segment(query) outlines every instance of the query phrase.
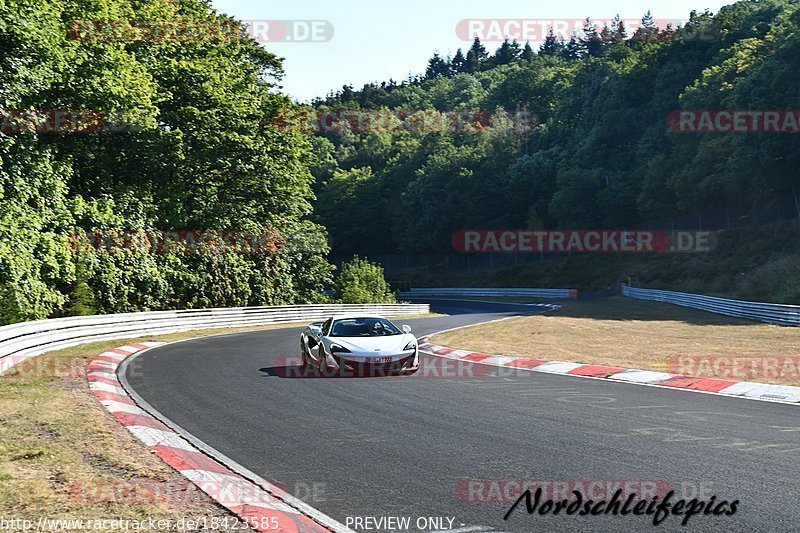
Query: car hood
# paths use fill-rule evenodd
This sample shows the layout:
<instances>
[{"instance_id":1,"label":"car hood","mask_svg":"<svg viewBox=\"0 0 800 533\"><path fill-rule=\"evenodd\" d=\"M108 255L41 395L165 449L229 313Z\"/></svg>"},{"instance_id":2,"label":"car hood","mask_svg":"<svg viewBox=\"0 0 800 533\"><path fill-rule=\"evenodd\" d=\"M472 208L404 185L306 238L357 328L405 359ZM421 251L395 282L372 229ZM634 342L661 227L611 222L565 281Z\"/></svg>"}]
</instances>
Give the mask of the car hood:
<instances>
[{"instance_id":1,"label":"car hood","mask_svg":"<svg viewBox=\"0 0 800 533\"><path fill-rule=\"evenodd\" d=\"M373 337L330 337L331 342L338 344L354 352L368 352L372 354L384 353L391 354L396 354L402 352L405 346L410 342L416 340L412 334L404 334L397 336Z\"/></svg>"}]
</instances>

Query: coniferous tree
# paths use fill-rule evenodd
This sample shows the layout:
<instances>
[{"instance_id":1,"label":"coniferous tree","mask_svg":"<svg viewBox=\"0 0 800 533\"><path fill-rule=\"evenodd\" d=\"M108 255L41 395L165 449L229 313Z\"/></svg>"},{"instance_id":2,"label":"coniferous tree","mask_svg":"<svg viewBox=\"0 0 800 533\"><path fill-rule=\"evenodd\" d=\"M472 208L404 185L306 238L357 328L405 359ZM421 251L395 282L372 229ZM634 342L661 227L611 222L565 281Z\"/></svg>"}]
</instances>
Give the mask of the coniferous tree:
<instances>
[{"instance_id":1,"label":"coniferous tree","mask_svg":"<svg viewBox=\"0 0 800 533\"><path fill-rule=\"evenodd\" d=\"M638 44L650 42L654 42L658 40L658 27L652 16L650 11L648 10L641 19L641 26L635 31L630 40L634 43Z\"/></svg>"},{"instance_id":2,"label":"coniferous tree","mask_svg":"<svg viewBox=\"0 0 800 533\"><path fill-rule=\"evenodd\" d=\"M480 72L487 63L489 55L485 47L481 42L478 36L475 38L471 47L467 54L466 61L466 72L473 73Z\"/></svg>"},{"instance_id":3,"label":"coniferous tree","mask_svg":"<svg viewBox=\"0 0 800 533\"><path fill-rule=\"evenodd\" d=\"M611 26L611 32L612 36L615 41L624 41L627 37L627 29L624 22L618 13L613 20Z\"/></svg>"},{"instance_id":4,"label":"coniferous tree","mask_svg":"<svg viewBox=\"0 0 800 533\"><path fill-rule=\"evenodd\" d=\"M586 41L575 31L573 31L571 38L564 46L560 52L561 57L568 60L574 60L581 59L587 56L588 52L588 46Z\"/></svg>"},{"instance_id":5,"label":"coniferous tree","mask_svg":"<svg viewBox=\"0 0 800 533\"><path fill-rule=\"evenodd\" d=\"M466 59L460 47L456 52L452 59L450 67L451 67L451 71L455 74L466 72Z\"/></svg>"},{"instance_id":6,"label":"coniferous tree","mask_svg":"<svg viewBox=\"0 0 800 533\"><path fill-rule=\"evenodd\" d=\"M612 30L608 25L604 25L604 26L600 33L600 40L603 45L603 49L607 45L611 44L617 40Z\"/></svg>"},{"instance_id":7,"label":"coniferous tree","mask_svg":"<svg viewBox=\"0 0 800 533\"><path fill-rule=\"evenodd\" d=\"M668 23L666 27L663 31L659 33L659 41L663 41L672 39L673 35L674 35L675 31L671 23Z\"/></svg>"},{"instance_id":8,"label":"coniferous tree","mask_svg":"<svg viewBox=\"0 0 800 533\"><path fill-rule=\"evenodd\" d=\"M520 58L522 63L529 63L533 61L536 55L533 49L530 44L530 42L526 42L521 54Z\"/></svg>"},{"instance_id":9,"label":"coniferous tree","mask_svg":"<svg viewBox=\"0 0 800 533\"><path fill-rule=\"evenodd\" d=\"M652 16L652 15L649 9L642 17L642 27L647 28L657 28L657 25Z\"/></svg>"},{"instance_id":10,"label":"coniferous tree","mask_svg":"<svg viewBox=\"0 0 800 533\"><path fill-rule=\"evenodd\" d=\"M563 40L555 35L553 28L551 26L545 39L540 46L539 54L543 56L561 56L564 48Z\"/></svg>"},{"instance_id":11,"label":"coniferous tree","mask_svg":"<svg viewBox=\"0 0 800 533\"><path fill-rule=\"evenodd\" d=\"M584 22L583 31L583 39L585 44L586 52L590 57L600 57L602 54L603 44L601 35L598 33L596 24L592 21L590 17L587 17Z\"/></svg>"},{"instance_id":12,"label":"coniferous tree","mask_svg":"<svg viewBox=\"0 0 800 533\"><path fill-rule=\"evenodd\" d=\"M352 85L344 85L339 95L339 100L344 103L346 103L354 100L356 95Z\"/></svg>"},{"instance_id":13,"label":"coniferous tree","mask_svg":"<svg viewBox=\"0 0 800 533\"><path fill-rule=\"evenodd\" d=\"M519 45L516 41L510 41L507 37L488 62L490 68L498 66L510 64L516 62L520 54Z\"/></svg>"},{"instance_id":14,"label":"coniferous tree","mask_svg":"<svg viewBox=\"0 0 800 533\"><path fill-rule=\"evenodd\" d=\"M447 76L450 72L450 67L445 60L443 60L437 51L428 62L428 64L425 75L425 79L433 79L442 76Z\"/></svg>"}]
</instances>

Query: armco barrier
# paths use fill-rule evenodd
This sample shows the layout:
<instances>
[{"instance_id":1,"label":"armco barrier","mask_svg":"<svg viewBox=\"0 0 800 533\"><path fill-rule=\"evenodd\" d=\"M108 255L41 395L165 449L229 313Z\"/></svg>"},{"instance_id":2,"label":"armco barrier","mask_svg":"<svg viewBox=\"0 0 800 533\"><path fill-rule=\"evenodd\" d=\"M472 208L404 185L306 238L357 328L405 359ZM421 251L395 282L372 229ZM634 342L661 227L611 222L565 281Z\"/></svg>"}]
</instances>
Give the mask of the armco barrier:
<instances>
[{"instance_id":1,"label":"armco barrier","mask_svg":"<svg viewBox=\"0 0 800 533\"><path fill-rule=\"evenodd\" d=\"M634 288L623 284L622 289L623 296L639 299L664 302L703 310L719 314L787 326L800 326L800 306L786 305L735 300L694 294L651 289Z\"/></svg>"},{"instance_id":2,"label":"armco barrier","mask_svg":"<svg viewBox=\"0 0 800 533\"><path fill-rule=\"evenodd\" d=\"M406 298L423 297L448 296L453 297L478 297L482 296L491 297L496 297L511 296L541 298L560 299L578 299L578 291L571 289L550 289L528 288L413 288L409 291L400 293L400 297Z\"/></svg>"},{"instance_id":3,"label":"armco barrier","mask_svg":"<svg viewBox=\"0 0 800 533\"><path fill-rule=\"evenodd\" d=\"M26 359L50 351L90 342L212 328L229 328L320 320L335 314L348 313L367 313L391 316L405 316L429 313L429 304L380 304L370 305L348 304L328 304L322 305L280 306L147 312L52 319L27 322L0 327L0 373Z\"/></svg>"}]
</instances>

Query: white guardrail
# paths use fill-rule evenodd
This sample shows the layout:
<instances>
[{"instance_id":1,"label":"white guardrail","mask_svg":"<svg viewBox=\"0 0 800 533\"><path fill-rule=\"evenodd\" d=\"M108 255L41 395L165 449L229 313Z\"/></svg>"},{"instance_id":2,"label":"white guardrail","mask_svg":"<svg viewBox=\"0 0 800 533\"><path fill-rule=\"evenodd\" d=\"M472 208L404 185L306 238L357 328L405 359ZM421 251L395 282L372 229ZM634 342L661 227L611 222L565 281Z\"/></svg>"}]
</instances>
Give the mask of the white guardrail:
<instances>
[{"instance_id":1,"label":"white guardrail","mask_svg":"<svg viewBox=\"0 0 800 533\"><path fill-rule=\"evenodd\" d=\"M445 296L454 297L478 297L482 296L493 297L499 297L510 296L540 298L559 299L578 299L578 291L571 289L549 289L527 288L413 288L407 292L400 292L399 297L405 298Z\"/></svg>"},{"instance_id":2,"label":"white guardrail","mask_svg":"<svg viewBox=\"0 0 800 533\"><path fill-rule=\"evenodd\" d=\"M622 289L623 296L639 299L664 302L682 306L694 308L719 314L786 326L800 326L800 306L787 305L736 300L707 296L696 294L630 287L623 284Z\"/></svg>"},{"instance_id":3,"label":"white guardrail","mask_svg":"<svg viewBox=\"0 0 800 533\"><path fill-rule=\"evenodd\" d=\"M327 304L313 305L210 309L148 312L62 318L19 323L0 327L0 374L26 359L46 352L91 342L214 328L229 328L321 320L336 314L349 313L367 313L388 316L403 316L429 314L429 304Z\"/></svg>"}]
</instances>

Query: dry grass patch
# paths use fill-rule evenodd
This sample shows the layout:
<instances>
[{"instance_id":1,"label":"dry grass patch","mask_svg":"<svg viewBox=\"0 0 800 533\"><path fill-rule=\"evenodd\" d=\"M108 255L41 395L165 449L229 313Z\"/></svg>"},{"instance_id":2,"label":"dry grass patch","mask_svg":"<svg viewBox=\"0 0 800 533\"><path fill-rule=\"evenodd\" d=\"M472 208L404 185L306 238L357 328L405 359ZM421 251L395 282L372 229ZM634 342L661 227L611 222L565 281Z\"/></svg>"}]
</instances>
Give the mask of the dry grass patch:
<instances>
[{"instance_id":1,"label":"dry grass patch","mask_svg":"<svg viewBox=\"0 0 800 533\"><path fill-rule=\"evenodd\" d=\"M284 324L255 328L218 329L95 343L53 352L28 361L0 376L0 508L5 519L37 520L41 517L92 520L102 519L157 520L206 519L209 526L212 519L230 517L229 513L190 486L187 481L142 445L107 412L90 391L85 378L85 367L91 359L103 351L135 341L171 341L206 335L282 327L300 324ZM229 519L212 530L233 529L236 524Z\"/></svg>"},{"instance_id":2,"label":"dry grass patch","mask_svg":"<svg viewBox=\"0 0 800 533\"><path fill-rule=\"evenodd\" d=\"M521 356L707 376L739 381L747 380L800 386L800 329L752 322L662 303L636 300L619 296L593 300L572 301L561 304L562 308L543 315L523 317L463 329L436 336L433 342L472 351L513 356Z\"/></svg>"}]
</instances>

